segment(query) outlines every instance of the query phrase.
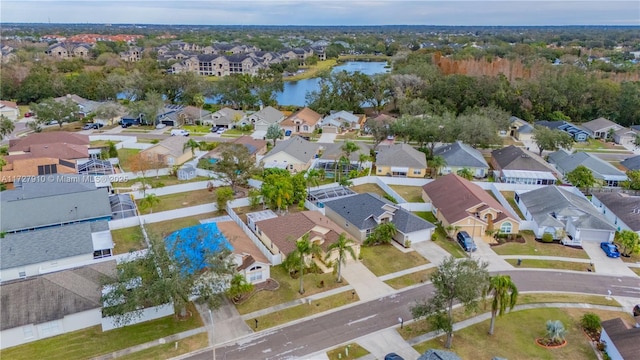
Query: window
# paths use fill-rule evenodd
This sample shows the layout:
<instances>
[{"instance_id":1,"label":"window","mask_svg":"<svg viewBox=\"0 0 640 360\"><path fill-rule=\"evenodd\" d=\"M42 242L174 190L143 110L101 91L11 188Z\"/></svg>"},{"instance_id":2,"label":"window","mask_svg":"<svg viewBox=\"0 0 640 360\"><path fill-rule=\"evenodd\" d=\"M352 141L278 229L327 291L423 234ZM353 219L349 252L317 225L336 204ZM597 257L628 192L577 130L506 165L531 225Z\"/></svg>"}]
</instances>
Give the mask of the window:
<instances>
[{"instance_id":1,"label":"window","mask_svg":"<svg viewBox=\"0 0 640 360\"><path fill-rule=\"evenodd\" d=\"M26 276L26 269L24 268L20 268L18 272L19 277L21 278L25 278Z\"/></svg>"},{"instance_id":2,"label":"window","mask_svg":"<svg viewBox=\"0 0 640 360\"><path fill-rule=\"evenodd\" d=\"M30 339L34 337L33 332L33 327L32 325L28 325L23 327L23 334L25 339Z\"/></svg>"},{"instance_id":3,"label":"window","mask_svg":"<svg viewBox=\"0 0 640 360\"><path fill-rule=\"evenodd\" d=\"M49 165L39 165L38 168L38 175L43 175L56 174L57 172L57 165L55 164L51 164Z\"/></svg>"},{"instance_id":4,"label":"window","mask_svg":"<svg viewBox=\"0 0 640 360\"><path fill-rule=\"evenodd\" d=\"M59 327L58 320L57 320L39 325L40 329L40 333L43 337L52 336L57 334L61 332Z\"/></svg>"},{"instance_id":5,"label":"window","mask_svg":"<svg viewBox=\"0 0 640 360\"><path fill-rule=\"evenodd\" d=\"M262 280L263 276L262 275L262 271L257 271L249 274L249 282L253 283L254 282L261 280Z\"/></svg>"},{"instance_id":6,"label":"window","mask_svg":"<svg viewBox=\"0 0 640 360\"><path fill-rule=\"evenodd\" d=\"M501 233L505 233L508 234L512 232L512 224L509 222L504 222L501 226L500 231Z\"/></svg>"},{"instance_id":7,"label":"window","mask_svg":"<svg viewBox=\"0 0 640 360\"><path fill-rule=\"evenodd\" d=\"M93 255L94 259L98 259L111 256L111 249L104 249L102 250L96 250Z\"/></svg>"},{"instance_id":8,"label":"window","mask_svg":"<svg viewBox=\"0 0 640 360\"><path fill-rule=\"evenodd\" d=\"M382 173L382 169L378 168L377 171L378 173Z\"/></svg>"},{"instance_id":9,"label":"window","mask_svg":"<svg viewBox=\"0 0 640 360\"><path fill-rule=\"evenodd\" d=\"M420 175L422 172L422 170L418 169L414 169L413 172L414 175Z\"/></svg>"}]
</instances>

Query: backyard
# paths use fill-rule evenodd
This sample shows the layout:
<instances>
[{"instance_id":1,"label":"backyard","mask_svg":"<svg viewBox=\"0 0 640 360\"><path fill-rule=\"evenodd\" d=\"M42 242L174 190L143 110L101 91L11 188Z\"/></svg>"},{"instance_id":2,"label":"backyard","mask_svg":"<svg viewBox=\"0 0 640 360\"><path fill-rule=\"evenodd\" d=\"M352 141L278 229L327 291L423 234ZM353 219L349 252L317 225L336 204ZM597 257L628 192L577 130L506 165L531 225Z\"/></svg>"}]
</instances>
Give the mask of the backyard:
<instances>
[{"instance_id":1,"label":"backyard","mask_svg":"<svg viewBox=\"0 0 640 360\"><path fill-rule=\"evenodd\" d=\"M124 229L111 230L112 239L115 245L113 252L114 255L122 254L143 249L147 247L146 246L140 226L132 226L134 227L122 228Z\"/></svg>"},{"instance_id":2,"label":"backyard","mask_svg":"<svg viewBox=\"0 0 640 360\"><path fill-rule=\"evenodd\" d=\"M86 359L147 342L163 337L203 326L202 322L194 306L190 304L188 309L192 316L185 320L178 320L172 316L125 327L105 332L102 331L100 326L95 326L85 329L41 340L0 351L0 358L17 360L46 359L51 360Z\"/></svg>"},{"instance_id":3,"label":"backyard","mask_svg":"<svg viewBox=\"0 0 640 360\"><path fill-rule=\"evenodd\" d=\"M385 191L376 184L370 183L366 183L368 184L364 184L350 187L350 189L357 193L374 193L382 197L386 196L387 195Z\"/></svg>"},{"instance_id":4,"label":"backyard","mask_svg":"<svg viewBox=\"0 0 640 360\"><path fill-rule=\"evenodd\" d=\"M513 191L501 191L501 193L505 198L508 202L509 204L516 213L517 216L522 220L526 219L525 218L522 213L515 201L515 192Z\"/></svg>"},{"instance_id":5,"label":"backyard","mask_svg":"<svg viewBox=\"0 0 640 360\"><path fill-rule=\"evenodd\" d=\"M175 231L181 229L188 227L199 225L201 220L217 217L222 215L224 215L216 212L211 212L198 215L175 219L161 222L151 223L145 224L145 227L149 235L166 236Z\"/></svg>"},{"instance_id":6,"label":"backyard","mask_svg":"<svg viewBox=\"0 0 640 360\"><path fill-rule=\"evenodd\" d=\"M424 202L422 198L422 187L416 186L391 185L389 186L399 195L408 202L415 202L420 203Z\"/></svg>"},{"instance_id":7,"label":"backyard","mask_svg":"<svg viewBox=\"0 0 640 360\"><path fill-rule=\"evenodd\" d=\"M521 231L521 234L525 240L525 243L510 242L499 245L492 246L492 250L499 255L526 255L549 256L566 257L573 258L588 259L589 256L583 249L572 247L562 245L558 243L544 243L536 241L533 232L529 231Z\"/></svg>"},{"instance_id":8,"label":"backyard","mask_svg":"<svg viewBox=\"0 0 640 360\"><path fill-rule=\"evenodd\" d=\"M216 199L216 194L213 190L211 193L208 189L204 189L200 190L195 190L156 197L160 201L151 208L143 208L141 205L142 199L136 200L137 205L141 215L152 213L153 212L157 213L158 212L176 209L198 205L205 204L214 203Z\"/></svg>"},{"instance_id":9,"label":"backyard","mask_svg":"<svg viewBox=\"0 0 640 360\"><path fill-rule=\"evenodd\" d=\"M487 334L489 320L466 328L456 332L451 350L464 359L490 359L496 357L504 357L511 360L528 359L557 359L570 360L597 359L596 355L579 324L580 317L587 312L594 312L603 320L619 317L629 318L626 313L605 311L594 309L566 309L544 308L512 312L500 317L496 321L495 335L490 338ZM536 344L535 340L546 335L545 325L547 320L560 320L568 331L566 337L567 345L561 348L551 349L544 348ZM443 349L444 336L417 345L414 347L420 354L431 348Z\"/></svg>"},{"instance_id":10,"label":"backyard","mask_svg":"<svg viewBox=\"0 0 640 360\"><path fill-rule=\"evenodd\" d=\"M204 181L210 180L209 178L200 176L196 176L195 178L188 180L179 180L176 176L168 175L161 176L150 176L146 177L146 181L152 188L168 186L181 184L186 183ZM119 182L117 187L124 188L129 188L137 183L141 183L141 178L134 178L136 179L131 179L125 182Z\"/></svg>"},{"instance_id":11,"label":"backyard","mask_svg":"<svg viewBox=\"0 0 640 360\"><path fill-rule=\"evenodd\" d=\"M430 263L427 260L415 251L404 253L397 249L392 245L379 245L377 246L362 246L360 253L362 263L372 272L377 276L380 276Z\"/></svg>"},{"instance_id":12,"label":"backyard","mask_svg":"<svg viewBox=\"0 0 640 360\"><path fill-rule=\"evenodd\" d=\"M138 149L130 149L122 148L117 150L120 167L125 171L131 171L130 164L132 158L140 152L140 150Z\"/></svg>"}]
</instances>

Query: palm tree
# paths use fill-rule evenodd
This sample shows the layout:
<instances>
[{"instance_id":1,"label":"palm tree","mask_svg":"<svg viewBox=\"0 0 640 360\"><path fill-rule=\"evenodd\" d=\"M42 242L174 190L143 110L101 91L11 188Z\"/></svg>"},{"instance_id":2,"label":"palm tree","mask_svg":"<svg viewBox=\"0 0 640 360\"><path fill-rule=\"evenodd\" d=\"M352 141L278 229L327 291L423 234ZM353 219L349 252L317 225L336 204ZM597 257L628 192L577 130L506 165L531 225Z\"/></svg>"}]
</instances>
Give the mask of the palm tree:
<instances>
[{"instance_id":1,"label":"palm tree","mask_svg":"<svg viewBox=\"0 0 640 360\"><path fill-rule=\"evenodd\" d=\"M370 157L368 154L364 153L360 153L359 155L358 164L358 170L361 170L362 168L362 164L368 161L369 161Z\"/></svg>"},{"instance_id":2,"label":"palm tree","mask_svg":"<svg viewBox=\"0 0 640 360\"><path fill-rule=\"evenodd\" d=\"M441 168L445 167L447 165L445 159L441 156L435 156L429 161L429 165L434 171L433 176L434 180L437 176Z\"/></svg>"},{"instance_id":3,"label":"palm tree","mask_svg":"<svg viewBox=\"0 0 640 360\"><path fill-rule=\"evenodd\" d=\"M467 180L471 181L473 178L473 171L468 168L462 168L457 171L457 175Z\"/></svg>"},{"instance_id":4,"label":"palm tree","mask_svg":"<svg viewBox=\"0 0 640 360\"><path fill-rule=\"evenodd\" d=\"M518 289L511 279L509 275L497 275L490 278L490 281L488 289L488 293L492 295L491 310L491 318L489 334L493 336L496 317L501 316L507 311L507 307L511 311L517 302L518 294Z\"/></svg>"},{"instance_id":5,"label":"palm tree","mask_svg":"<svg viewBox=\"0 0 640 360\"><path fill-rule=\"evenodd\" d=\"M365 245L389 244L398 231L394 223L390 222L386 222L377 226L371 233L364 242Z\"/></svg>"},{"instance_id":6,"label":"palm tree","mask_svg":"<svg viewBox=\"0 0 640 360\"><path fill-rule=\"evenodd\" d=\"M205 103L205 99L203 95L204 94L195 94L193 98L194 105L199 108L199 122L198 122L201 126L202 122L202 110Z\"/></svg>"},{"instance_id":7,"label":"palm tree","mask_svg":"<svg viewBox=\"0 0 640 360\"><path fill-rule=\"evenodd\" d=\"M309 237L309 233L305 233L296 243L296 249L291 253L287 257L291 256L297 263L299 271L300 283L300 288L299 293L302 294L304 293L304 287L303 280L304 270L306 267L306 257L315 255L319 256L322 250L319 245L310 241Z\"/></svg>"},{"instance_id":8,"label":"palm tree","mask_svg":"<svg viewBox=\"0 0 640 360\"><path fill-rule=\"evenodd\" d=\"M567 332L564 326L560 320L551 321L553 320L548 320L546 324L547 332L547 339L551 341L552 344L560 344L564 343L565 335L566 337Z\"/></svg>"},{"instance_id":9,"label":"palm tree","mask_svg":"<svg viewBox=\"0 0 640 360\"><path fill-rule=\"evenodd\" d=\"M230 286L226 292L229 297L234 301L238 301L244 295L253 291L254 285L250 283L246 280L245 276L237 272L232 278L230 282Z\"/></svg>"},{"instance_id":10,"label":"palm tree","mask_svg":"<svg viewBox=\"0 0 640 360\"><path fill-rule=\"evenodd\" d=\"M184 145L183 147L183 151L187 149L190 149L192 153L192 156L195 156L195 150L200 148L201 145L197 141L193 139L189 139Z\"/></svg>"},{"instance_id":11,"label":"palm tree","mask_svg":"<svg viewBox=\"0 0 640 360\"><path fill-rule=\"evenodd\" d=\"M347 255L350 255L355 261L356 257L355 252L352 246L354 244L354 241L346 237L346 233L342 232L336 242L332 244L328 247L326 257L325 255L325 260L328 260L331 256L331 252L336 249L338 253L338 258L336 263L337 269L337 282L340 283L342 282L341 273L341 266L344 264L346 267Z\"/></svg>"},{"instance_id":12,"label":"palm tree","mask_svg":"<svg viewBox=\"0 0 640 360\"><path fill-rule=\"evenodd\" d=\"M152 213L152 207L156 205L160 202L160 199L154 194L147 194L140 202L140 206L143 210L148 208L150 213Z\"/></svg>"},{"instance_id":13,"label":"palm tree","mask_svg":"<svg viewBox=\"0 0 640 360\"><path fill-rule=\"evenodd\" d=\"M319 182L320 174L319 170L312 168L313 169L309 169L306 173L306 181L308 189L307 190L307 195L310 191L310 189L311 185L316 186L318 186Z\"/></svg>"}]
</instances>

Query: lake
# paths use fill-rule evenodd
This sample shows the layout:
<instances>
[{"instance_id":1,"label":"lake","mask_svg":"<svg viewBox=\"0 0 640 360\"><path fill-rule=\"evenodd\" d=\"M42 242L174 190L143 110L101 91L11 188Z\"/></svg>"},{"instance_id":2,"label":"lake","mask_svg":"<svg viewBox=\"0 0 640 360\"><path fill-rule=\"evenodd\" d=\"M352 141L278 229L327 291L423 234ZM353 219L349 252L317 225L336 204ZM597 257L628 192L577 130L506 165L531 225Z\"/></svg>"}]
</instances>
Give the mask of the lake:
<instances>
[{"instance_id":1,"label":"lake","mask_svg":"<svg viewBox=\"0 0 640 360\"><path fill-rule=\"evenodd\" d=\"M285 105L304 106L306 103L305 97L308 92L314 91L319 88L320 78L312 78L296 81L285 81L284 86L284 91L277 94L277 101L279 105ZM384 68L388 64L385 62L370 62L354 61L352 62L347 62L333 68L331 72L339 72L341 71L354 72L358 71L367 75L373 75L381 73L389 72L390 68Z\"/></svg>"}]
</instances>

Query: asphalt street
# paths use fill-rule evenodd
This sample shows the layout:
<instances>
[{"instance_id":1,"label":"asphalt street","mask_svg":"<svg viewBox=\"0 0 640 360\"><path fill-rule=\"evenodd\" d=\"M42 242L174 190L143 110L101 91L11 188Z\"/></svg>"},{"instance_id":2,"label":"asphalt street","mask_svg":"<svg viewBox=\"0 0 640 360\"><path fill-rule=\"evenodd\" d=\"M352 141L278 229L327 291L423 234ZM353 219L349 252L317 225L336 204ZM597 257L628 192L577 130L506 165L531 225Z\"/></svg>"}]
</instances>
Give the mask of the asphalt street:
<instances>
[{"instance_id":1,"label":"asphalt street","mask_svg":"<svg viewBox=\"0 0 640 360\"><path fill-rule=\"evenodd\" d=\"M289 359L302 357L398 324L398 318L411 319L410 309L416 302L432 294L433 288L429 283L409 290L333 312L286 326L257 333L216 349L215 359ZM571 292L597 294L607 296L610 289L612 296L640 297L640 279L629 277L606 276L590 273L574 273L532 270L500 272L511 276L521 292L539 291L548 292ZM213 359L213 354L210 349L186 358L192 360Z\"/></svg>"}]
</instances>

